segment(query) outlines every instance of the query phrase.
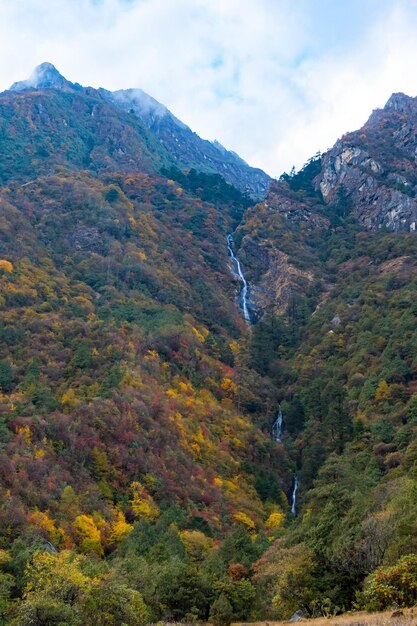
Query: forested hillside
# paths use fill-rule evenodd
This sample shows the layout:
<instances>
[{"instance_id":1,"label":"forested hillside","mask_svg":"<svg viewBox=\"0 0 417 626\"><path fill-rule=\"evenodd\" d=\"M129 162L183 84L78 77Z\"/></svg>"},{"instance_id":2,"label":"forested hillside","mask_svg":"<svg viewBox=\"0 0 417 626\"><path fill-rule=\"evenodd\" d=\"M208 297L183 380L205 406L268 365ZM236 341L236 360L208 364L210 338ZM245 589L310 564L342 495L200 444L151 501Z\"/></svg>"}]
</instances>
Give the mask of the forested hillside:
<instances>
[{"instance_id":1,"label":"forested hillside","mask_svg":"<svg viewBox=\"0 0 417 626\"><path fill-rule=\"evenodd\" d=\"M272 183L265 199L257 204L217 174L181 166L168 141L164 146L138 110L123 110L104 91L73 85L48 65L34 82L17 83L0 97L0 624L142 624L161 620L229 622L235 620L287 618L299 609L307 615L332 613L358 607L379 608L416 602L415 510L416 502L417 356L416 332L417 244L413 227L415 187L413 164L403 128L412 136L414 100L398 111L398 95L384 111L374 113L365 128L342 139L327 155L317 155L301 170ZM245 304L251 323L242 319Z\"/></svg>"},{"instance_id":2,"label":"forested hillside","mask_svg":"<svg viewBox=\"0 0 417 626\"><path fill-rule=\"evenodd\" d=\"M381 569L416 551L415 539L417 399L416 340L417 243L414 234L364 231L352 214L350 194L339 195L333 204L326 204L314 188L322 157L313 160L299 173L284 177L272 190L267 202L249 210L240 229L247 262L276 253L275 245L288 259L283 282L292 289L284 319L277 312L282 304L281 292L271 280L268 310L252 331L251 365L261 374L268 377L279 391L283 413L284 446L297 465L301 514L286 536L275 543L255 566L255 580L267 599L264 609L284 618L302 607L307 614L345 610L354 607L378 608L414 603L415 557L408 557L393 568ZM291 210L283 212L283 198L292 200ZM246 275L256 277L256 260ZM267 272L260 279L263 285L271 274Z\"/></svg>"},{"instance_id":3,"label":"forested hillside","mask_svg":"<svg viewBox=\"0 0 417 626\"><path fill-rule=\"evenodd\" d=\"M237 225L250 201L217 175L178 170L137 119L102 101L99 94L65 85L3 94L3 101L0 294L1 482L2 618L7 624L15 615L16 623L108 623L106 613L113 615L113 623L141 623L150 619L207 619L211 606L226 599L241 618L249 615L256 593L249 577L251 565L264 551L271 538L279 534L289 507L287 497L292 481L292 462L283 449L277 450L267 431L276 411L277 399L274 386L246 365L245 348L239 341L248 332L235 301L237 286L228 263L226 237Z\"/></svg>"}]
</instances>

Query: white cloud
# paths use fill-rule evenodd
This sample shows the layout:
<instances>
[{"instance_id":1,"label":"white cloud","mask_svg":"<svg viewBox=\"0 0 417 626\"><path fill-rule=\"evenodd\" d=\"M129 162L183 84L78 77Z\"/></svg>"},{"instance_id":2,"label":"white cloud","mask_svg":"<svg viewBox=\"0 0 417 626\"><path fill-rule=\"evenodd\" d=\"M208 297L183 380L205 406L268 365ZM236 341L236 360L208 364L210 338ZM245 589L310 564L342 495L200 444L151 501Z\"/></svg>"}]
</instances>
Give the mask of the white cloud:
<instances>
[{"instance_id":1,"label":"white cloud","mask_svg":"<svg viewBox=\"0 0 417 626\"><path fill-rule=\"evenodd\" d=\"M404 91L417 96L417 74L413 68L417 53L417 8L412 0L352 0L348 3L336 3L332 0L296 0L94 0L0 0L0 88L5 89L13 82L27 77L35 65L46 60L54 63L67 78L83 84L111 88L140 87L168 106L179 117L203 137L217 139L252 163L277 176L294 163L297 167L318 150L328 147L344 132L360 126L375 106L382 106L392 91Z\"/></svg>"}]
</instances>

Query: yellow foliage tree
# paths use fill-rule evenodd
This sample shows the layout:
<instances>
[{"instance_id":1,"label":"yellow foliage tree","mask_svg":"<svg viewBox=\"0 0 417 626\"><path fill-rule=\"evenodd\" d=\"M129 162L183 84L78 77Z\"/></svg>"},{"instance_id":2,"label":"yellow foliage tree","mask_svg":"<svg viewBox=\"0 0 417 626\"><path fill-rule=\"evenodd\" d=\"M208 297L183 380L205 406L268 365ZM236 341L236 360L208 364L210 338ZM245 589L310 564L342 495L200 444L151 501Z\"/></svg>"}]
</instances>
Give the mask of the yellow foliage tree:
<instances>
[{"instance_id":1,"label":"yellow foliage tree","mask_svg":"<svg viewBox=\"0 0 417 626\"><path fill-rule=\"evenodd\" d=\"M92 450L93 466L94 471L97 476L101 478L106 477L109 473L111 468L107 453L104 449L99 449L98 447L94 446Z\"/></svg>"},{"instance_id":2,"label":"yellow foliage tree","mask_svg":"<svg viewBox=\"0 0 417 626\"><path fill-rule=\"evenodd\" d=\"M202 343L205 341L205 337L204 336L198 329L193 326L192 329L192 331L197 338L200 343Z\"/></svg>"},{"instance_id":3,"label":"yellow foliage tree","mask_svg":"<svg viewBox=\"0 0 417 626\"><path fill-rule=\"evenodd\" d=\"M77 542L81 550L86 553L91 552L95 552L101 556L103 555L103 548L101 542L101 535L92 517L91 516L82 514L76 517L74 523L74 529Z\"/></svg>"},{"instance_id":4,"label":"yellow foliage tree","mask_svg":"<svg viewBox=\"0 0 417 626\"><path fill-rule=\"evenodd\" d=\"M268 518L265 523L266 528L271 529L269 530L274 530L280 527L284 521L285 517L284 513L283 513L279 511L274 511L276 512L272 512Z\"/></svg>"},{"instance_id":5,"label":"yellow foliage tree","mask_svg":"<svg viewBox=\"0 0 417 626\"><path fill-rule=\"evenodd\" d=\"M6 273L11 273L13 270L13 266L11 262L10 262L6 260L2 259L0 261L0 270L4 270L2 271Z\"/></svg>"},{"instance_id":6,"label":"yellow foliage tree","mask_svg":"<svg viewBox=\"0 0 417 626\"><path fill-rule=\"evenodd\" d=\"M223 377L221 384L221 387L225 393L227 397L233 398L233 397L237 395L237 386L235 382L231 379L227 377Z\"/></svg>"},{"instance_id":7,"label":"yellow foliage tree","mask_svg":"<svg viewBox=\"0 0 417 626\"><path fill-rule=\"evenodd\" d=\"M110 536L110 543L115 543L119 542L119 541L133 530L133 525L126 522L125 516L122 511L117 511L117 516L115 522L112 524Z\"/></svg>"},{"instance_id":8,"label":"yellow foliage tree","mask_svg":"<svg viewBox=\"0 0 417 626\"><path fill-rule=\"evenodd\" d=\"M375 394L375 400L377 401L381 401L390 399L391 395L390 390L388 383L384 380L380 381L377 387Z\"/></svg>"},{"instance_id":9,"label":"yellow foliage tree","mask_svg":"<svg viewBox=\"0 0 417 626\"><path fill-rule=\"evenodd\" d=\"M148 521L151 521L155 519L159 516L160 512L159 508L147 491L145 487L139 482L134 482L131 484L132 494L132 499L130 500L130 504L135 515L138 519L144 519Z\"/></svg>"},{"instance_id":10,"label":"yellow foliage tree","mask_svg":"<svg viewBox=\"0 0 417 626\"><path fill-rule=\"evenodd\" d=\"M202 561L209 552L213 544L212 540L203 533L203 532L195 530L185 530L180 533L181 540L188 555L195 561Z\"/></svg>"},{"instance_id":11,"label":"yellow foliage tree","mask_svg":"<svg viewBox=\"0 0 417 626\"><path fill-rule=\"evenodd\" d=\"M52 554L48 552L42 551L35 552L32 561L26 568L25 577L27 581L25 592L26 600L30 594L35 593L37 594L43 591L54 597L65 600L69 597L74 597L76 594L85 592L91 584L90 579L81 572L79 566L85 557L75 556L69 551L65 550L57 554Z\"/></svg>"},{"instance_id":12,"label":"yellow foliage tree","mask_svg":"<svg viewBox=\"0 0 417 626\"><path fill-rule=\"evenodd\" d=\"M27 446L31 445L31 431L29 426L23 426L17 428L17 434L21 436Z\"/></svg>"},{"instance_id":13,"label":"yellow foliage tree","mask_svg":"<svg viewBox=\"0 0 417 626\"><path fill-rule=\"evenodd\" d=\"M9 551L4 549L0 549L0 568L2 568L6 566L11 561L11 557Z\"/></svg>"},{"instance_id":14,"label":"yellow foliage tree","mask_svg":"<svg viewBox=\"0 0 417 626\"><path fill-rule=\"evenodd\" d=\"M245 525L250 532L254 532L256 528L254 521L246 514L244 512L240 511L235 514L234 515L235 520Z\"/></svg>"},{"instance_id":15,"label":"yellow foliage tree","mask_svg":"<svg viewBox=\"0 0 417 626\"><path fill-rule=\"evenodd\" d=\"M58 545L63 542L65 538L65 534L62 529L57 527L55 521L49 517L49 511L44 512L36 510L28 515L28 519L30 523L41 530L45 532L50 540L56 545Z\"/></svg>"},{"instance_id":16,"label":"yellow foliage tree","mask_svg":"<svg viewBox=\"0 0 417 626\"><path fill-rule=\"evenodd\" d=\"M67 410L73 408L74 408L79 405L80 401L76 396L74 389L70 388L62 395L61 399L61 403Z\"/></svg>"},{"instance_id":17,"label":"yellow foliage tree","mask_svg":"<svg viewBox=\"0 0 417 626\"><path fill-rule=\"evenodd\" d=\"M144 626L149 620L148 612L140 594L126 585L120 577L110 574L100 574L93 577L87 575L81 570L85 557L66 551L54 554L39 550L33 556L32 561L27 567L25 573L25 585L22 602L18 605L16 624L81 624L85 626L119 624L128 624L132 626Z\"/></svg>"}]
</instances>

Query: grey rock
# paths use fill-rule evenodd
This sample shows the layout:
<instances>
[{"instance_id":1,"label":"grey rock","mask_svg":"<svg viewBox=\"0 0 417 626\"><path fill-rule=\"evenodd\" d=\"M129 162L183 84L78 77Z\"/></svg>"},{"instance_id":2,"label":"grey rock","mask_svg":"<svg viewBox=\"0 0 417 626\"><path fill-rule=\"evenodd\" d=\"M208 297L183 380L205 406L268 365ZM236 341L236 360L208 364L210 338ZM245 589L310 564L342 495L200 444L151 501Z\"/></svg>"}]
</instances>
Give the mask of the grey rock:
<instances>
[{"instance_id":1,"label":"grey rock","mask_svg":"<svg viewBox=\"0 0 417 626\"><path fill-rule=\"evenodd\" d=\"M414 183L417 177L417 98L411 98L403 94L393 94L383 109L374 111L362 129L344 136L322 157L322 169L314 184L327 204L337 204L342 199L348 205L351 215L359 221L365 229L374 230L383 229L394 232L415 232L417 224L417 203Z\"/></svg>"},{"instance_id":2,"label":"grey rock","mask_svg":"<svg viewBox=\"0 0 417 626\"><path fill-rule=\"evenodd\" d=\"M140 89L130 89L111 92L101 89L101 94L119 107L137 115L159 140L177 161L179 166L193 167L199 171L220 174L227 182L255 199L263 199L272 180L267 174L260 169L251 167L233 151L228 150L217 141L212 142L203 139L177 118L163 105Z\"/></svg>"},{"instance_id":3,"label":"grey rock","mask_svg":"<svg viewBox=\"0 0 417 626\"><path fill-rule=\"evenodd\" d=\"M96 227L82 227L80 226L70 235L69 240L71 247L76 250L82 252L97 252L99 253L103 251L103 241Z\"/></svg>"},{"instance_id":4,"label":"grey rock","mask_svg":"<svg viewBox=\"0 0 417 626\"><path fill-rule=\"evenodd\" d=\"M291 616L290 621L292 622L296 622L301 620L304 618L304 614L303 611L299 610L298 610Z\"/></svg>"}]
</instances>

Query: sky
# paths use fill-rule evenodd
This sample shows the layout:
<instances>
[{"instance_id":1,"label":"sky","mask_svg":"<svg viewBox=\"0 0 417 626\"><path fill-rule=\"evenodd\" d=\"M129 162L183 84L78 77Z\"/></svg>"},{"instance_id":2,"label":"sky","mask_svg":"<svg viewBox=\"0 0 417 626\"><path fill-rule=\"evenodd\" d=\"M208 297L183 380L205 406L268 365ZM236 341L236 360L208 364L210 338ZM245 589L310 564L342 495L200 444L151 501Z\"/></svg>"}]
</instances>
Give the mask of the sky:
<instances>
[{"instance_id":1,"label":"sky","mask_svg":"<svg viewBox=\"0 0 417 626\"><path fill-rule=\"evenodd\" d=\"M110 89L139 87L167 106L174 114L204 138L218 141L241 156L250 164L261 168L275 177L294 166L298 169L319 150L324 151L346 132L359 128L375 108L382 107L393 92L401 91L417 97L417 0L0 0L0 90L7 89L13 82L27 78L35 66L45 61L52 62L69 81Z\"/></svg>"}]
</instances>

